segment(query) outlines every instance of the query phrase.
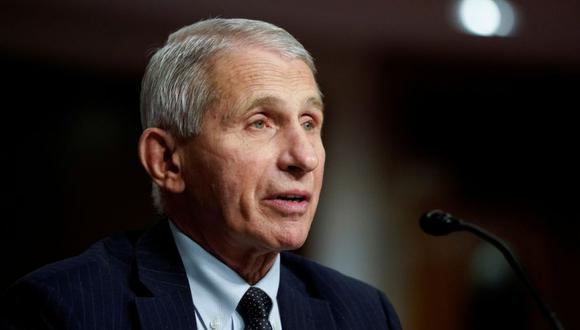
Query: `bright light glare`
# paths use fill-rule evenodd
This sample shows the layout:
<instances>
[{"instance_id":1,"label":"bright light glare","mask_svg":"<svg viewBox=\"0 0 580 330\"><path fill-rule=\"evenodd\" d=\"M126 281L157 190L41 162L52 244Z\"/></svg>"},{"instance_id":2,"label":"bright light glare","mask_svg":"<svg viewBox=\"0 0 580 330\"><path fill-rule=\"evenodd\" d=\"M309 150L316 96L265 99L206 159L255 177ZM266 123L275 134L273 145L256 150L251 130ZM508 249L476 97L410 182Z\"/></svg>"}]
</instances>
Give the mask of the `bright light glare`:
<instances>
[{"instance_id":1,"label":"bright light glare","mask_svg":"<svg viewBox=\"0 0 580 330\"><path fill-rule=\"evenodd\" d=\"M500 24L501 14L497 5L493 0L463 0L459 7L459 15L462 25L470 32L477 35L486 36L491 36L498 29Z\"/></svg>"},{"instance_id":2,"label":"bright light glare","mask_svg":"<svg viewBox=\"0 0 580 330\"><path fill-rule=\"evenodd\" d=\"M511 35L515 31L516 21L516 14L515 10L511 4L506 1L502 0L495 0L496 3L500 11L501 15L501 23L497 31L496 30L496 35L501 36L507 36Z\"/></svg>"},{"instance_id":3,"label":"bright light glare","mask_svg":"<svg viewBox=\"0 0 580 330\"><path fill-rule=\"evenodd\" d=\"M516 16L513 8L506 0L461 0L456 8L456 13L459 25L467 32L479 36L506 36L511 34L515 26Z\"/></svg>"}]
</instances>

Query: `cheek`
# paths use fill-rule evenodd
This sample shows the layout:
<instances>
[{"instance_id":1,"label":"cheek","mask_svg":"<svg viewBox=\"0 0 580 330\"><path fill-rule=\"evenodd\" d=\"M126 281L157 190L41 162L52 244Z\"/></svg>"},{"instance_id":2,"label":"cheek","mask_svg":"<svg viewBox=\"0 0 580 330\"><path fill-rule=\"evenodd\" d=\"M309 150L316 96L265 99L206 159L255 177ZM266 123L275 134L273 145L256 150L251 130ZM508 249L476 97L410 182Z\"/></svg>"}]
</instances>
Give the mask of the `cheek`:
<instances>
[{"instance_id":1,"label":"cheek","mask_svg":"<svg viewBox=\"0 0 580 330\"><path fill-rule=\"evenodd\" d=\"M267 166L267 162L254 155L253 157L246 157L250 154L244 155L237 154L223 163L217 171L222 172L217 175L220 189L223 199L227 200L234 205L239 205L243 208L247 208L260 196L255 196L265 188L267 182L266 178L268 173ZM242 212L247 212L250 210L242 210Z\"/></svg>"},{"instance_id":2,"label":"cheek","mask_svg":"<svg viewBox=\"0 0 580 330\"><path fill-rule=\"evenodd\" d=\"M259 206L261 196L263 189L262 181L259 176L261 173L250 171L256 167L250 167L244 170L238 168L236 172L233 171L225 176L221 186L219 195L222 211L225 216L226 221L230 222L230 226L237 227L239 231L244 226L255 221L256 219L260 218L262 213Z\"/></svg>"},{"instance_id":3,"label":"cheek","mask_svg":"<svg viewBox=\"0 0 580 330\"><path fill-rule=\"evenodd\" d=\"M316 171L316 180L318 185L321 186L323 178L325 165L325 150L322 144L321 144L318 152L319 162L318 166L315 171Z\"/></svg>"}]
</instances>

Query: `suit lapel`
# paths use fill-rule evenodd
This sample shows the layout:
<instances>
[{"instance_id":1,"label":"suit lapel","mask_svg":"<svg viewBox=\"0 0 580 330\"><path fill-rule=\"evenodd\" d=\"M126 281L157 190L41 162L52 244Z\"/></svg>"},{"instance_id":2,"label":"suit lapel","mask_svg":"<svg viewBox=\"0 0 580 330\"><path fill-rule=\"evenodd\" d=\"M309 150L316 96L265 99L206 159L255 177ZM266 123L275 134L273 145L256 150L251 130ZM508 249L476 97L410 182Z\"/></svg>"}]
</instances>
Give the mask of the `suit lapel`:
<instances>
[{"instance_id":1,"label":"suit lapel","mask_svg":"<svg viewBox=\"0 0 580 330\"><path fill-rule=\"evenodd\" d=\"M196 329L195 311L185 270L173 239L167 220L156 225L139 239L136 246L136 269L139 282L145 287L141 296L135 299L137 312L142 329ZM326 301L310 297L303 283L290 271L282 263L280 283L277 299L279 307L283 330L336 329L335 322L329 305Z\"/></svg>"},{"instance_id":2,"label":"suit lapel","mask_svg":"<svg viewBox=\"0 0 580 330\"><path fill-rule=\"evenodd\" d=\"M164 220L143 235L137 243L136 249L137 276L149 293L135 299L139 320L143 329L196 329L195 311L187 278L182 262L174 242L167 220Z\"/></svg>"},{"instance_id":3,"label":"suit lapel","mask_svg":"<svg viewBox=\"0 0 580 330\"><path fill-rule=\"evenodd\" d=\"M278 301L283 330L322 329L336 329L335 322L329 304L325 301L310 297L303 285L287 268L282 265L280 283L277 299Z\"/></svg>"}]
</instances>

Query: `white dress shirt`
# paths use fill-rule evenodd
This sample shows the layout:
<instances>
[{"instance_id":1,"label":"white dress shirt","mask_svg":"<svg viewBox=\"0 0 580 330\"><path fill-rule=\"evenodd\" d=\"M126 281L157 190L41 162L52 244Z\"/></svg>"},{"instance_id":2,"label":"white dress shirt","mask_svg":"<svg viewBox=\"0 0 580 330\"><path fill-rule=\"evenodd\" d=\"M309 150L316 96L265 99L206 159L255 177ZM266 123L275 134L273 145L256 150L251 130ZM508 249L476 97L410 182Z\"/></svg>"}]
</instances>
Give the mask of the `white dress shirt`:
<instances>
[{"instance_id":1,"label":"white dress shirt","mask_svg":"<svg viewBox=\"0 0 580 330\"><path fill-rule=\"evenodd\" d=\"M187 275L195 311L197 326L199 330L216 330L220 329L243 330L244 326L243 320L236 310L237 305L250 286L247 282L231 269L200 246L182 232L170 221L170 227ZM269 319L274 330L282 330L280 316L276 298L280 279L280 255L278 255L272 267L260 281L254 285L268 294L273 304Z\"/></svg>"}]
</instances>

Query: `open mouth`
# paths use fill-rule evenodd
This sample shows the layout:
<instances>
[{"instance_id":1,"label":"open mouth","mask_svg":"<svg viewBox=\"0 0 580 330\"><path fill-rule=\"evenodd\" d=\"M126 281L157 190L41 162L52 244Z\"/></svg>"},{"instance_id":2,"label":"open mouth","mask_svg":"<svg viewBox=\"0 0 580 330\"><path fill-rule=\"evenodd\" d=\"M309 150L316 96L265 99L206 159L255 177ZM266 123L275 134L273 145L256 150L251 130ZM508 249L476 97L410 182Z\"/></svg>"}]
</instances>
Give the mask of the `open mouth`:
<instances>
[{"instance_id":1,"label":"open mouth","mask_svg":"<svg viewBox=\"0 0 580 330\"><path fill-rule=\"evenodd\" d=\"M273 194L268 198L264 202L270 207L280 213L286 215L300 215L304 214L308 211L310 195L306 192L296 191L291 191L293 192L288 192Z\"/></svg>"},{"instance_id":2,"label":"open mouth","mask_svg":"<svg viewBox=\"0 0 580 330\"><path fill-rule=\"evenodd\" d=\"M274 198L281 200L293 202L301 202L306 200L305 196L297 195L278 195Z\"/></svg>"}]
</instances>

